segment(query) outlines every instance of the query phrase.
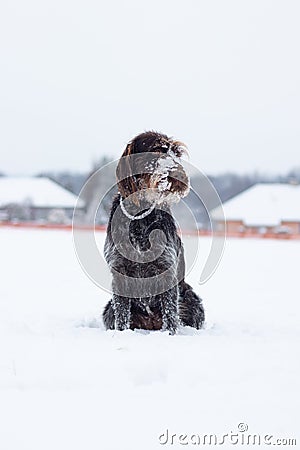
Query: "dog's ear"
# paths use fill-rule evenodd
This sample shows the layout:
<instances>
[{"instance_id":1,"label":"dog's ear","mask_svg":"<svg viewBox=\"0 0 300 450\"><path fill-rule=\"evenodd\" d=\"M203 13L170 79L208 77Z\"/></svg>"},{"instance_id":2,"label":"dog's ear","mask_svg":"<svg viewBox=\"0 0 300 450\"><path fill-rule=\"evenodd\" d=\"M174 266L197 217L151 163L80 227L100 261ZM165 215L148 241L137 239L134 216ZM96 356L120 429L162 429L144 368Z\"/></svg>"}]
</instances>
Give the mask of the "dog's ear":
<instances>
[{"instance_id":1,"label":"dog's ear","mask_svg":"<svg viewBox=\"0 0 300 450\"><path fill-rule=\"evenodd\" d=\"M133 195L132 194L135 194L138 190L136 178L132 173L132 168L131 166L132 162L130 157L134 152L134 143L130 142L126 147L121 157L117 166L116 173L118 189L120 193L124 198L130 195L132 195L132 199L134 203L139 204L138 197Z\"/></svg>"}]
</instances>

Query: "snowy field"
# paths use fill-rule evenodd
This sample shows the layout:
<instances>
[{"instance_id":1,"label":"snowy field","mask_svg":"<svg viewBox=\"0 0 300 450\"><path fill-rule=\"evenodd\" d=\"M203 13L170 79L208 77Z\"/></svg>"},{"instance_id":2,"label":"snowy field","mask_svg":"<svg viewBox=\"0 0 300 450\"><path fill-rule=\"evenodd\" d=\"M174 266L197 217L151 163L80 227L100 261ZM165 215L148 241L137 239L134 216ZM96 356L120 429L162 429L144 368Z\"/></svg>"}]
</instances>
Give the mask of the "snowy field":
<instances>
[{"instance_id":1,"label":"snowy field","mask_svg":"<svg viewBox=\"0 0 300 450\"><path fill-rule=\"evenodd\" d=\"M277 438L297 438L297 449L300 443L299 428L299 344L300 276L299 267L300 241L245 240L229 239L220 266L212 278L203 286L198 286L199 268L196 264L188 280L204 299L208 322L204 330L182 329L176 337L160 332L104 332L100 316L103 307L109 296L94 285L81 270L74 252L71 233L67 231L23 230L1 228L0 233L0 260L1 268L0 299L0 450L153 450L161 448L195 448L196 439L206 434L215 434L221 441L222 435L233 432L240 440L238 444L218 442L221 448L246 448L241 443L242 435L256 434L272 436L267 444L261 443L260 448L274 446ZM200 238L200 250L208 251L209 238ZM239 424L248 425L248 431L243 434ZM104 234L98 234L99 241L104 240Z\"/></svg>"}]
</instances>

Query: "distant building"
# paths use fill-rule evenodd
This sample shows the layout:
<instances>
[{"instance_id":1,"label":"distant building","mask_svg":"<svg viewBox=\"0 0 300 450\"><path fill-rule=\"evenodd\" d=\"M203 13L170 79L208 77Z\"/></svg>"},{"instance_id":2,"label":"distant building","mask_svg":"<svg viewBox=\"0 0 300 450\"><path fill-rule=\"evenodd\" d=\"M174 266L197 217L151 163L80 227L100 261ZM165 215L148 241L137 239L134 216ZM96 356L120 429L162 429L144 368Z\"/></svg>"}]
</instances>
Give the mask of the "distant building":
<instances>
[{"instance_id":1,"label":"distant building","mask_svg":"<svg viewBox=\"0 0 300 450\"><path fill-rule=\"evenodd\" d=\"M298 185L273 183L275 184L256 184L223 204L223 209L226 221L226 225L228 233L259 233L263 234L268 232L280 234L300 234L300 186ZM224 222L221 217L220 209L216 208L211 213L213 220L217 222L218 228L220 230L224 229Z\"/></svg>"},{"instance_id":2,"label":"distant building","mask_svg":"<svg viewBox=\"0 0 300 450\"><path fill-rule=\"evenodd\" d=\"M40 221L60 223L67 223L71 222L73 211L77 201L77 196L67 190L55 182L45 177L0 177L0 221ZM78 207L84 211L84 203L79 199Z\"/></svg>"}]
</instances>

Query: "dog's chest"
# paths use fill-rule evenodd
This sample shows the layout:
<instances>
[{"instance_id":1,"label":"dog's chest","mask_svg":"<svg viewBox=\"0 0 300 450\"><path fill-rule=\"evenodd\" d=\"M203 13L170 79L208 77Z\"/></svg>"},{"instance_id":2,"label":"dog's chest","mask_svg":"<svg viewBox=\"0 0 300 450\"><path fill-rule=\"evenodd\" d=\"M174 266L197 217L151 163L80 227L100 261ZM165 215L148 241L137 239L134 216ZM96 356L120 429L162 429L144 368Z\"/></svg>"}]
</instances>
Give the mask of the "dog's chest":
<instances>
[{"instance_id":1,"label":"dog's chest","mask_svg":"<svg viewBox=\"0 0 300 450\"><path fill-rule=\"evenodd\" d=\"M134 222L130 227L129 232L129 239L131 243L134 247L137 252L140 253L144 252L150 249L150 242L149 238L151 231L148 226L146 226L143 224Z\"/></svg>"},{"instance_id":2,"label":"dog's chest","mask_svg":"<svg viewBox=\"0 0 300 450\"><path fill-rule=\"evenodd\" d=\"M150 249L152 239L152 244L156 243L157 244L162 241L162 238L170 243L174 238L173 234L175 228L174 221L171 215L162 211L158 210L154 210L152 214L145 218L141 220L136 220L131 222L129 228L129 238L131 243L135 246L137 251L142 252ZM160 236L154 232L159 230L161 232ZM165 236L161 236L162 233Z\"/></svg>"}]
</instances>

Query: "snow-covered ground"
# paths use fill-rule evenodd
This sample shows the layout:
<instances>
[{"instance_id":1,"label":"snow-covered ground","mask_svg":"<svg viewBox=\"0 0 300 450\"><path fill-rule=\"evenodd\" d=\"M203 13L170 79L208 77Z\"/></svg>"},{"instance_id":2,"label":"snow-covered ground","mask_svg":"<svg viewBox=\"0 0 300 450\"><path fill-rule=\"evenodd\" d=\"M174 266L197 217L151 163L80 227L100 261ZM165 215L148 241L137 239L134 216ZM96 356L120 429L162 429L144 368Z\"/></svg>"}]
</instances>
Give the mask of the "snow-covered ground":
<instances>
[{"instance_id":1,"label":"snow-covered ground","mask_svg":"<svg viewBox=\"0 0 300 450\"><path fill-rule=\"evenodd\" d=\"M187 328L174 337L162 332L105 332L99 315L109 295L99 290L82 272L74 252L71 233L67 231L19 230L1 228L0 233L0 257L1 271L0 296L0 450L152 450L160 448L195 448L196 435L216 434L220 440L223 434L233 432L240 439L243 434L240 422L248 425L248 434L272 435L271 444L278 438L298 438L299 445L299 316L300 304L299 267L300 241L285 241L228 239L221 265L212 278L203 286L198 285L200 265L195 265L188 279L203 298L207 315L207 328L198 332ZM209 239L200 238L200 251L207 252ZM220 448L246 448L242 444L232 445L229 441ZM97 237L103 241L104 234Z\"/></svg>"}]
</instances>

